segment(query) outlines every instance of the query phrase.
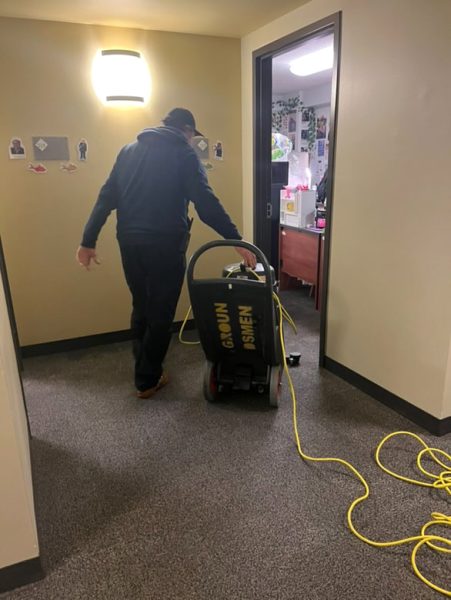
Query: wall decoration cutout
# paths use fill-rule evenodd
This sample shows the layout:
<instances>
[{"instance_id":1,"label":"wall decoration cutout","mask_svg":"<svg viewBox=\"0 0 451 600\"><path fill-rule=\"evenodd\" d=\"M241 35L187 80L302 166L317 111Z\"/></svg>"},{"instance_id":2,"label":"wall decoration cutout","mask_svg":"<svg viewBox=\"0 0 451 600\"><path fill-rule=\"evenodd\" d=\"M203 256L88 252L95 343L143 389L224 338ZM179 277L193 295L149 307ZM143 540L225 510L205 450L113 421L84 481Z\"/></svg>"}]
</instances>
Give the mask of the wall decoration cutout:
<instances>
[{"instance_id":1,"label":"wall decoration cutout","mask_svg":"<svg viewBox=\"0 0 451 600\"><path fill-rule=\"evenodd\" d=\"M61 170L68 173L72 173L78 170L78 166L71 162L67 162L69 163L61 163L60 166L60 170Z\"/></svg>"},{"instance_id":2,"label":"wall decoration cutout","mask_svg":"<svg viewBox=\"0 0 451 600\"><path fill-rule=\"evenodd\" d=\"M41 163L37 164L29 163L27 167L27 170L36 174L43 174L47 172L47 168L42 164Z\"/></svg>"},{"instance_id":3,"label":"wall decoration cutout","mask_svg":"<svg viewBox=\"0 0 451 600\"><path fill-rule=\"evenodd\" d=\"M202 163L206 171L209 171L214 169L214 167L212 163L208 161L202 161Z\"/></svg>"},{"instance_id":4,"label":"wall decoration cutout","mask_svg":"<svg viewBox=\"0 0 451 600\"><path fill-rule=\"evenodd\" d=\"M15 137L10 140L9 151L9 155L10 159L24 159L26 156L26 152L21 139L17 137Z\"/></svg>"},{"instance_id":5,"label":"wall decoration cutout","mask_svg":"<svg viewBox=\"0 0 451 600\"><path fill-rule=\"evenodd\" d=\"M32 141L34 154L34 159L38 161L47 160L55 160L66 161L70 160L69 151L68 137L40 136L32 137Z\"/></svg>"},{"instance_id":6,"label":"wall decoration cutout","mask_svg":"<svg viewBox=\"0 0 451 600\"><path fill-rule=\"evenodd\" d=\"M81 138L79 142L77 147L78 153L78 160L81 161L86 161L87 159L88 145L86 138Z\"/></svg>"},{"instance_id":7,"label":"wall decoration cutout","mask_svg":"<svg viewBox=\"0 0 451 600\"><path fill-rule=\"evenodd\" d=\"M200 160L209 159L209 140L204 137L195 137L193 140L192 145Z\"/></svg>"},{"instance_id":8,"label":"wall decoration cutout","mask_svg":"<svg viewBox=\"0 0 451 600\"><path fill-rule=\"evenodd\" d=\"M214 158L217 160L223 160L223 144L222 142L218 140L214 146Z\"/></svg>"}]
</instances>

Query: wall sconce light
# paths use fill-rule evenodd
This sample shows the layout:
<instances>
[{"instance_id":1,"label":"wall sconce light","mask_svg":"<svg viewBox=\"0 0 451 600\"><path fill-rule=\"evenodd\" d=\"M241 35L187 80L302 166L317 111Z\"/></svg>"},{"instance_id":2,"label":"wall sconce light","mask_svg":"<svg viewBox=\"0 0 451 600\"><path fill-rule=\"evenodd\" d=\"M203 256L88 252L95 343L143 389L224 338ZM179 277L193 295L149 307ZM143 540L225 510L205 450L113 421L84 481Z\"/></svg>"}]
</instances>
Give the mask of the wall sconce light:
<instances>
[{"instance_id":1,"label":"wall sconce light","mask_svg":"<svg viewBox=\"0 0 451 600\"><path fill-rule=\"evenodd\" d=\"M127 105L142 105L146 104L150 96L151 81L149 72L145 61L139 52L131 50L112 49L99 51L94 59L92 69L92 81L96 94L104 104L113 103Z\"/></svg>"}]
</instances>

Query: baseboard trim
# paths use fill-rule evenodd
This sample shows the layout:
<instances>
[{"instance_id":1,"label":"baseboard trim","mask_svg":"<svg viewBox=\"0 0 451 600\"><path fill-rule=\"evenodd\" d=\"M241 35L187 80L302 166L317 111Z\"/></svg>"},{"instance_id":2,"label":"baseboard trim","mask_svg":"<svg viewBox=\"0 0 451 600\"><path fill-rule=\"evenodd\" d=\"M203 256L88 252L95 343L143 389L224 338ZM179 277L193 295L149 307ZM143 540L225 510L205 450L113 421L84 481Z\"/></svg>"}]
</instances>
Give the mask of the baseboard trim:
<instances>
[{"instance_id":1,"label":"baseboard trim","mask_svg":"<svg viewBox=\"0 0 451 600\"><path fill-rule=\"evenodd\" d=\"M451 432L451 417L443 419L439 419L406 401L334 360L326 356L324 359L324 368L343 379L349 383L407 418L436 436L442 436Z\"/></svg>"},{"instance_id":2,"label":"baseboard trim","mask_svg":"<svg viewBox=\"0 0 451 600\"><path fill-rule=\"evenodd\" d=\"M95 346L128 341L133 340L133 334L131 329L123 330L75 338L54 341L45 343L23 346L21 348L21 354L23 358L26 358L70 351L90 348ZM193 319L189 319L185 325L185 330L191 330L195 328L195 323ZM173 322L173 332L178 332L182 325L182 321Z\"/></svg>"},{"instance_id":3,"label":"baseboard trim","mask_svg":"<svg viewBox=\"0 0 451 600\"><path fill-rule=\"evenodd\" d=\"M34 582L44 578L45 575L41 564L40 557L36 557L19 563L2 568L0 568L0 593L6 592L14 589Z\"/></svg>"}]
</instances>

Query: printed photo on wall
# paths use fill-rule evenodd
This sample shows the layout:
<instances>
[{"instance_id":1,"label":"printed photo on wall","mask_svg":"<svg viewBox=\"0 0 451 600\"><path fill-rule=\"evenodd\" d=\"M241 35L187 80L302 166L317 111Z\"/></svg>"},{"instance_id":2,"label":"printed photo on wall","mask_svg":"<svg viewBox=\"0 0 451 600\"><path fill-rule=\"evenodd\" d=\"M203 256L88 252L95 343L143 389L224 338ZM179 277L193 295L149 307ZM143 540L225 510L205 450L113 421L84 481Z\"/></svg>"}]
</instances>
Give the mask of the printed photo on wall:
<instances>
[{"instance_id":1,"label":"printed photo on wall","mask_svg":"<svg viewBox=\"0 0 451 600\"><path fill-rule=\"evenodd\" d=\"M288 131L289 133L293 133L296 132L296 115L295 113L288 115Z\"/></svg>"},{"instance_id":2,"label":"printed photo on wall","mask_svg":"<svg viewBox=\"0 0 451 600\"><path fill-rule=\"evenodd\" d=\"M302 129L301 132L301 139L304 140L308 140L308 129Z\"/></svg>"},{"instance_id":3,"label":"printed photo on wall","mask_svg":"<svg viewBox=\"0 0 451 600\"><path fill-rule=\"evenodd\" d=\"M327 119L324 115L318 118L317 117L316 135L316 139L324 139L326 138L327 128Z\"/></svg>"},{"instance_id":4,"label":"printed photo on wall","mask_svg":"<svg viewBox=\"0 0 451 600\"><path fill-rule=\"evenodd\" d=\"M317 141L317 151L318 157L323 157L325 152L325 140L323 139L321 139Z\"/></svg>"},{"instance_id":5,"label":"printed photo on wall","mask_svg":"<svg viewBox=\"0 0 451 600\"><path fill-rule=\"evenodd\" d=\"M289 134L289 136L288 136L291 142L292 146L291 150L294 151L296 150L296 134Z\"/></svg>"},{"instance_id":6,"label":"printed photo on wall","mask_svg":"<svg viewBox=\"0 0 451 600\"><path fill-rule=\"evenodd\" d=\"M307 109L303 109L302 112L302 122L304 123L308 123L310 120L310 111Z\"/></svg>"},{"instance_id":7,"label":"printed photo on wall","mask_svg":"<svg viewBox=\"0 0 451 600\"><path fill-rule=\"evenodd\" d=\"M87 159L88 145L86 138L82 138L79 142L77 147L78 151L78 157L79 161L86 161Z\"/></svg>"},{"instance_id":8,"label":"printed photo on wall","mask_svg":"<svg viewBox=\"0 0 451 600\"><path fill-rule=\"evenodd\" d=\"M25 159L26 155L25 149L20 138L16 137L10 140L9 151L9 155L10 159Z\"/></svg>"},{"instance_id":9,"label":"printed photo on wall","mask_svg":"<svg viewBox=\"0 0 451 600\"><path fill-rule=\"evenodd\" d=\"M223 160L223 144L219 139L213 147L214 151L214 158L217 160Z\"/></svg>"}]
</instances>

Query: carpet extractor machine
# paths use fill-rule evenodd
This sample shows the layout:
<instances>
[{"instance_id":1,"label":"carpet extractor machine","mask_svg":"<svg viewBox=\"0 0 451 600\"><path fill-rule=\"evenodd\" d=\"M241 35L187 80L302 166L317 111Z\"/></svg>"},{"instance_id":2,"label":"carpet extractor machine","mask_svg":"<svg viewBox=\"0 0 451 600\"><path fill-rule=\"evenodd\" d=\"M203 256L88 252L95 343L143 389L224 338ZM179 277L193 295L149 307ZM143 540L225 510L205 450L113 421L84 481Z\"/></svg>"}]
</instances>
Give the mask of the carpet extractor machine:
<instances>
[{"instance_id":1,"label":"carpet extractor machine","mask_svg":"<svg viewBox=\"0 0 451 600\"><path fill-rule=\"evenodd\" d=\"M275 274L261 250L248 242L233 240L211 241L200 247L191 258L187 271L187 280L193 313L202 347L206 356L203 383L204 396L208 402L217 402L222 394L241 393L252 393L264 395L273 407L278 407L283 370L283 352L280 336L280 314L273 295L275 290ZM223 269L222 276L207 279L195 278L194 273L196 264L200 256L211 249L225 246L245 248L256 255L258 264L255 270L248 269L241 265L229 265Z\"/></svg>"}]
</instances>

